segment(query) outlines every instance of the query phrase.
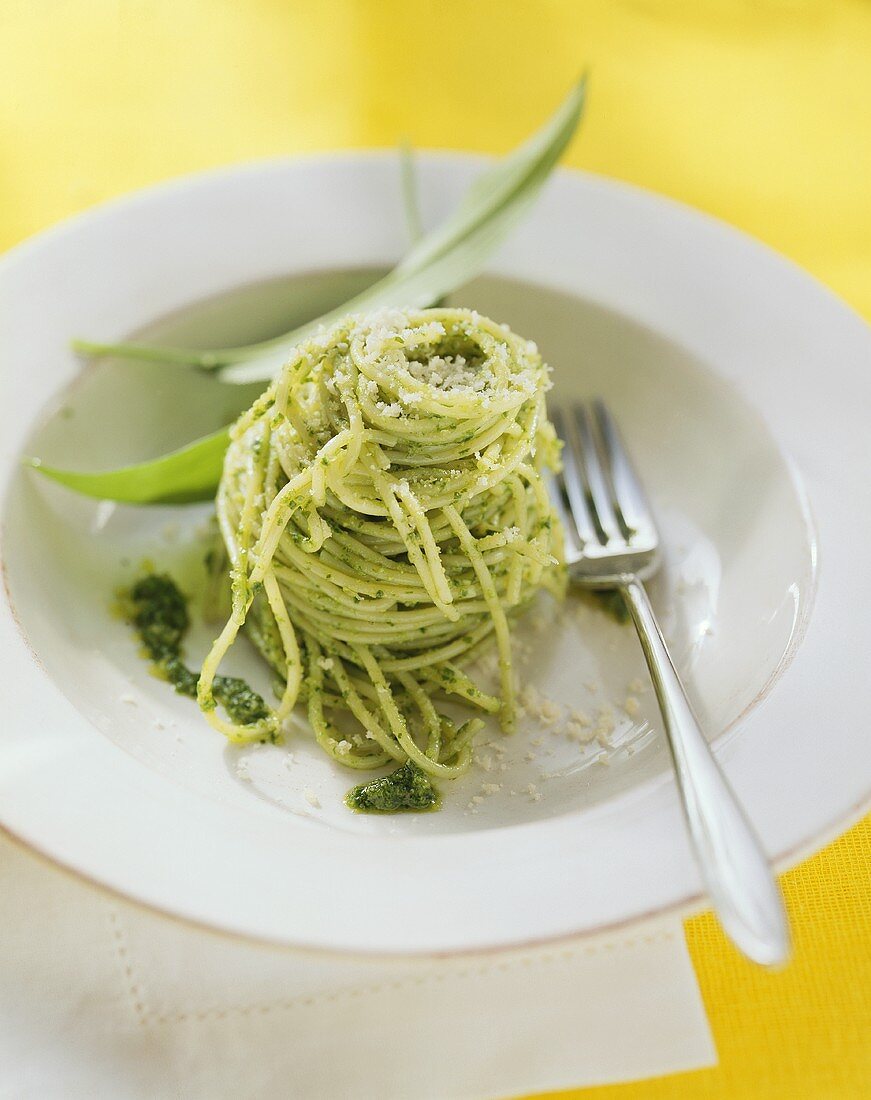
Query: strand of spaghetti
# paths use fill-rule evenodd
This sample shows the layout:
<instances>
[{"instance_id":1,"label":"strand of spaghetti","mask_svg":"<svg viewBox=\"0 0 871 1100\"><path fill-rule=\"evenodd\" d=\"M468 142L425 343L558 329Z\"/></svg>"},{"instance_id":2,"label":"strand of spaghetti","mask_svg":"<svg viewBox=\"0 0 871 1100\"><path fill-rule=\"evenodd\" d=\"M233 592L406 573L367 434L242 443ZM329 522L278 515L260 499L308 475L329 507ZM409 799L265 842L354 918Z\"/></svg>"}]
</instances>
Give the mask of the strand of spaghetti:
<instances>
[{"instance_id":1,"label":"strand of spaghetti","mask_svg":"<svg viewBox=\"0 0 871 1100\"><path fill-rule=\"evenodd\" d=\"M203 664L197 686L197 702L211 725L234 742L243 743L264 739L274 739L278 731L280 719L274 712L254 723L244 726L224 719L217 713L213 690L214 679L223 658L235 640L246 618L253 596L247 577L247 559L251 543L256 506L264 480L266 454L262 446L263 436L261 432L257 437L261 445L245 453L246 469L249 475L236 538L233 543L235 561L231 557L231 614L220 635L213 645Z\"/></svg>"},{"instance_id":2,"label":"strand of spaghetti","mask_svg":"<svg viewBox=\"0 0 871 1100\"><path fill-rule=\"evenodd\" d=\"M374 751L367 746L359 746L357 751L342 752L340 746L344 743L350 745L327 719L324 713L324 704L328 701L323 688L324 673L322 651L316 642L311 642L308 652L308 715L310 724L320 747L337 762L347 767L368 770L382 766L390 761L404 759L404 754L398 751Z\"/></svg>"},{"instance_id":3,"label":"strand of spaghetti","mask_svg":"<svg viewBox=\"0 0 871 1100\"><path fill-rule=\"evenodd\" d=\"M451 604L453 599L439 551L426 515L419 502L406 481L402 479L396 487L395 492L406 508L407 513L419 535L430 572L434 588L438 596L437 606ZM455 620L459 613L454 610L454 614L446 614Z\"/></svg>"},{"instance_id":4,"label":"strand of spaghetti","mask_svg":"<svg viewBox=\"0 0 871 1100\"><path fill-rule=\"evenodd\" d=\"M373 467L372 472L373 484L384 503L399 535L403 542L409 560L414 566L433 604L440 609L445 616L456 620L457 612L448 606L452 599L449 592L447 601L441 597L428 562L415 541L409 519L400 506L394 489L386 477Z\"/></svg>"},{"instance_id":5,"label":"strand of spaghetti","mask_svg":"<svg viewBox=\"0 0 871 1100\"><path fill-rule=\"evenodd\" d=\"M493 620L499 655L500 680L502 695L502 704L500 715L503 727L508 731L513 729L516 722L510 639L506 615L498 596L489 570L475 544L475 540L459 514L453 506L447 506L444 511L470 561L479 581Z\"/></svg>"},{"instance_id":6,"label":"strand of spaghetti","mask_svg":"<svg viewBox=\"0 0 871 1100\"><path fill-rule=\"evenodd\" d=\"M458 751L458 762L454 765L436 763L442 740L442 721L435 710L430 698L423 690L419 682L407 673L403 673L398 676L399 681L420 710L426 724L429 735L426 756L427 764L422 763L420 751L412 741L412 752L408 755L425 770L431 774L445 778L454 778L464 773L470 767L472 751L471 746L466 746Z\"/></svg>"},{"instance_id":7,"label":"strand of spaghetti","mask_svg":"<svg viewBox=\"0 0 871 1100\"><path fill-rule=\"evenodd\" d=\"M285 604L282 598L278 582L274 572L270 568L264 578L264 589L281 639L284 657L286 684L275 714L279 722L289 715L298 698L302 675L302 669L297 638Z\"/></svg>"},{"instance_id":8,"label":"strand of spaghetti","mask_svg":"<svg viewBox=\"0 0 871 1100\"><path fill-rule=\"evenodd\" d=\"M404 717L397 706L389 684L380 667L369 650L360 646L356 651L359 663L366 671L376 689L382 709L390 722L394 735L408 758L424 771L432 775L453 778L465 771L469 763L468 758L462 765L450 766L433 761L416 745L410 734Z\"/></svg>"},{"instance_id":9,"label":"strand of spaghetti","mask_svg":"<svg viewBox=\"0 0 871 1100\"><path fill-rule=\"evenodd\" d=\"M441 665L423 669L421 678L436 686L447 695L456 695L488 713L497 713L500 709L501 703L497 697L484 692L458 667L447 661Z\"/></svg>"},{"instance_id":10,"label":"strand of spaghetti","mask_svg":"<svg viewBox=\"0 0 871 1100\"><path fill-rule=\"evenodd\" d=\"M350 711L371 736L385 751L388 757L402 761L406 756L390 733L384 730L378 719L365 704L345 671L341 659L335 657L330 659L337 663L332 666L333 676Z\"/></svg>"}]
</instances>

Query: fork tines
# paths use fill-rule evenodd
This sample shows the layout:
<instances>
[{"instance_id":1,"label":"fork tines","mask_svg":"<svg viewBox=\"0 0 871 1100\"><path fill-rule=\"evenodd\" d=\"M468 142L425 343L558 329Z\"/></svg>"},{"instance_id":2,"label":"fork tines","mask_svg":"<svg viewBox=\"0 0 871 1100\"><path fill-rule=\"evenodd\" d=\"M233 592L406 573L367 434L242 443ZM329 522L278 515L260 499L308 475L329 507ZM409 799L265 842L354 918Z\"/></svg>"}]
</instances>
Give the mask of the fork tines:
<instances>
[{"instance_id":1,"label":"fork tines","mask_svg":"<svg viewBox=\"0 0 871 1100\"><path fill-rule=\"evenodd\" d=\"M551 411L551 419L564 444L562 456L563 469L559 479L559 487L573 521L580 552L587 554L599 547L613 551L652 552L659 542L656 525L644 491L623 444L615 422L603 401L597 398L588 403L577 403Z\"/></svg>"}]
</instances>

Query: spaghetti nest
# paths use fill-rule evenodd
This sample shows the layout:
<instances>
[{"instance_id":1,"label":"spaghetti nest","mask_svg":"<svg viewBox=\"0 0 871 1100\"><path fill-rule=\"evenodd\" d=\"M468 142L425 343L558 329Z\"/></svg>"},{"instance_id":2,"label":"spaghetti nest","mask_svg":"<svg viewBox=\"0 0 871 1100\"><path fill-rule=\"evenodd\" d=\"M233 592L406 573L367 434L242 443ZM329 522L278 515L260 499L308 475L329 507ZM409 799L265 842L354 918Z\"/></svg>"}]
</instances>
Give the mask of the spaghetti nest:
<instances>
[{"instance_id":1,"label":"spaghetti nest","mask_svg":"<svg viewBox=\"0 0 871 1100\"><path fill-rule=\"evenodd\" d=\"M431 776L454 777L468 768L479 718L457 723L437 710L434 699L448 697L481 712L498 713L503 729L511 730L515 719L508 618L542 586L561 586L561 538L540 471L558 460L558 445L543 404L549 374L534 344L470 310L441 308L350 317L299 346L274 383L233 428L217 498L217 514L232 570L232 612L204 664L198 687L198 701L213 725L234 741L274 739L298 697L307 700L309 721L320 746L341 764L364 770L409 759ZM280 701L268 716L250 725L233 724L217 712L212 690L219 665L243 624L281 681ZM463 667L494 640L498 651L500 696L481 691Z\"/></svg>"}]
</instances>

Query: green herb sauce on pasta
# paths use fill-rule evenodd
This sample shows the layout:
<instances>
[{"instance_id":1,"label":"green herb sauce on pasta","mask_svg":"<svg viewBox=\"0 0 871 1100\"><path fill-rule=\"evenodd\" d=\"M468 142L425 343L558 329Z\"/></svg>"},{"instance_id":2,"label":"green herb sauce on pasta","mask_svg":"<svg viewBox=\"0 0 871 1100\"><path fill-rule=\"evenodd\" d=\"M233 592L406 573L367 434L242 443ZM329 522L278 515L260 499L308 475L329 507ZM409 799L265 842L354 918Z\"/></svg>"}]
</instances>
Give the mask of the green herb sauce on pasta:
<instances>
[{"instance_id":1,"label":"green herb sauce on pasta","mask_svg":"<svg viewBox=\"0 0 871 1100\"><path fill-rule=\"evenodd\" d=\"M428 777L454 778L469 767L478 718L455 722L438 710L437 699L451 696L471 713L496 713L506 732L516 722L508 618L543 586L562 587L560 532L542 478L542 469L558 462L558 445L544 408L549 374L534 344L472 311L440 307L351 317L301 344L273 383L233 428L217 498L217 514L231 569L233 611L203 664L198 701L211 724L235 742L274 739L298 699L304 699L317 743L339 764L360 770L410 762ZM284 686L277 705L254 723L238 724L215 708L215 679L220 665L243 625ZM484 692L465 671L472 657L494 643L499 655L499 695Z\"/></svg>"}]
</instances>

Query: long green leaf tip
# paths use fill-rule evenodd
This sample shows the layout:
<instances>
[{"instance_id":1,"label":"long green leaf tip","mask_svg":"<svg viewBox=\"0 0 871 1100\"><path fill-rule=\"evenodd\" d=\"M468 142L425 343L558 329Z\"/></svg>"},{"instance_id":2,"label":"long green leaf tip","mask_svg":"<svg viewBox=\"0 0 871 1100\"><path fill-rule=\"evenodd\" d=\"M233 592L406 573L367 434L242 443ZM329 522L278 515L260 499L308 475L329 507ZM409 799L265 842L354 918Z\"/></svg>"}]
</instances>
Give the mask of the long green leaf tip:
<instances>
[{"instance_id":1,"label":"long green leaf tip","mask_svg":"<svg viewBox=\"0 0 871 1100\"><path fill-rule=\"evenodd\" d=\"M132 343L106 344L75 340L72 347L87 355L110 354L122 357L161 361L216 371L223 382L242 383L270 380L286 361L293 347L318 327L352 313L387 307L427 307L474 277L528 209L573 137L583 111L586 79L579 80L544 126L521 146L477 179L453 214L443 223L419 239L402 261L381 280L343 305L275 339L243 347L209 350L158 347Z\"/></svg>"},{"instance_id":2,"label":"long green leaf tip","mask_svg":"<svg viewBox=\"0 0 871 1100\"><path fill-rule=\"evenodd\" d=\"M221 475L224 457L229 439L229 427L224 427L181 448L150 461L102 472L80 472L61 469L45 464L38 458L26 458L25 463L57 482L90 497L134 504L189 503L213 498Z\"/></svg>"},{"instance_id":3,"label":"long green leaf tip","mask_svg":"<svg viewBox=\"0 0 871 1100\"><path fill-rule=\"evenodd\" d=\"M109 345L75 340L72 346L87 355L111 354L123 357L173 363L219 371L220 379L233 382L266 381L284 364L292 348L315 328L354 312L390 306L424 306L434 303L476 275L535 198L573 136L583 111L586 78L580 79L548 122L527 142L476 180L455 212L442 225L419 239L403 261L379 282L340 307L275 340L240 348L203 351L126 343ZM226 428L153 460L114 470L93 473L63 470L30 458L27 463L57 482L92 497L136 504L183 503L211 499L218 485L228 438Z\"/></svg>"}]
</instances>

